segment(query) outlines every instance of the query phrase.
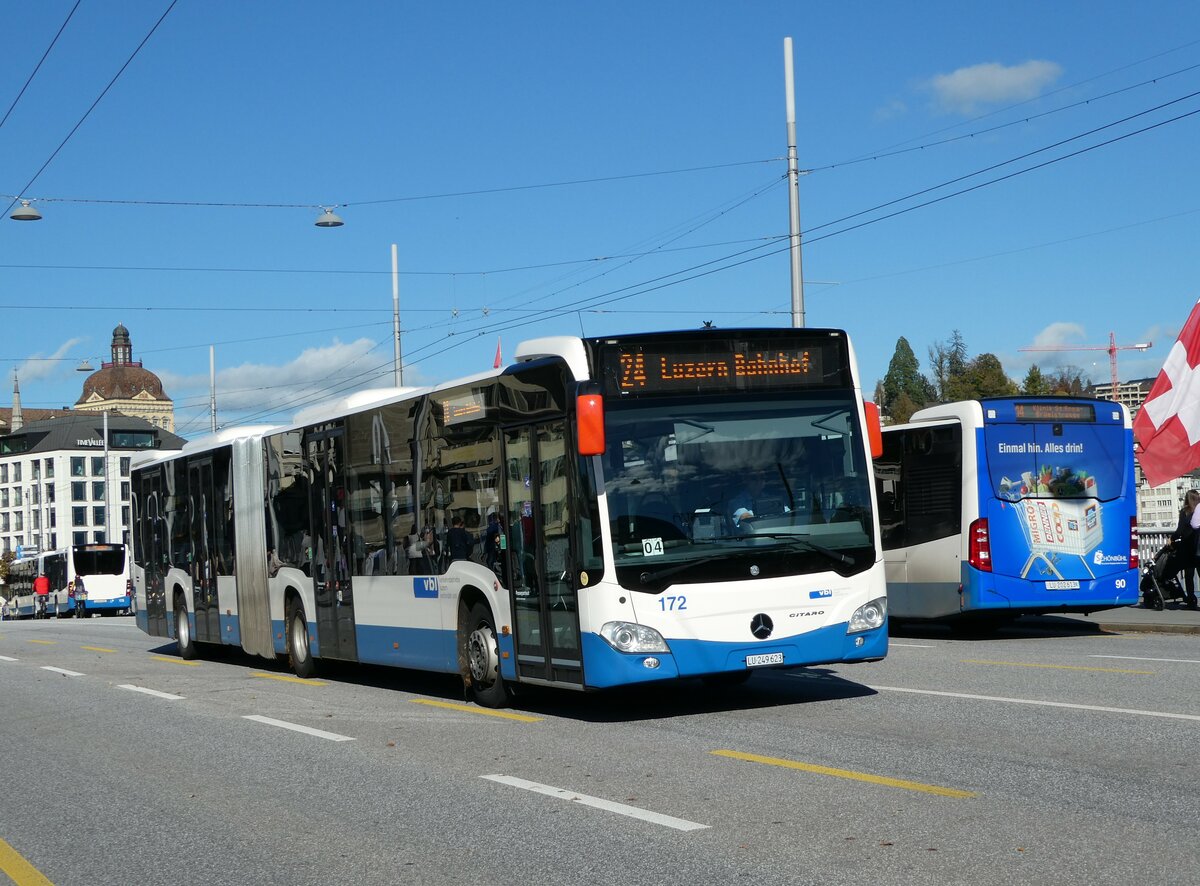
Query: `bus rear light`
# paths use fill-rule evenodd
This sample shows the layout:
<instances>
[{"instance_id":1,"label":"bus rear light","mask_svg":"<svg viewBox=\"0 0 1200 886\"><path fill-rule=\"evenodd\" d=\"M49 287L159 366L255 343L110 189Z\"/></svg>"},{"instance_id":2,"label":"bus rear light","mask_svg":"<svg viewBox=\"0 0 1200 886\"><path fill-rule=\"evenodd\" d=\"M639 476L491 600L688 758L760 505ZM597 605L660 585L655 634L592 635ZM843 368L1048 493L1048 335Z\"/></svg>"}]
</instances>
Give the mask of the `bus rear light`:
<instances>
[{"instance_id":1,"label":"bus rear light","mask_svg":"<svg viewBox=\"0 0 1200 886\"><path fill-rule=\"evenodd\" d=\"M992 564L988 526L987 518L979 518L971 523L969 529L969 540L968 561L969 565L981 571L992 572Z\"/></svg>"},{"instance_id":2,"label":"bus rear light","mask_svg":"<svg viewBox=\"0 0 1200 886\"><path fill-rule=\"evenodd\" d=\"M602 455L605 451L604 417L602 396L597 393L580 393L576 399L577 445L579 455L584 456Z\"/></svg>"},{"instance_id":3,"label":"bus rear light","mask_svg":"<svg viewBox=\"0 0 1200 886\"><path fill-rule=\"evenodd\" d=\"M1140 537L1138 529L1136 517L1130 517L1130 542L1129 569L1140 569L1140 554L1139 547Z\"/></svg>"},{"instance_id":4,"label":"bus rear light","mask_svg":"<svg viewBox=\"0 0 1200 886\"><path fill-rule=\"evenodd\" d=\"M882 456L883 450L882 430L879 407L876 403L864 401L864 406L866 422L866 431L870 447L872 459L876 459Z\"/></svg>"}]
</instances>

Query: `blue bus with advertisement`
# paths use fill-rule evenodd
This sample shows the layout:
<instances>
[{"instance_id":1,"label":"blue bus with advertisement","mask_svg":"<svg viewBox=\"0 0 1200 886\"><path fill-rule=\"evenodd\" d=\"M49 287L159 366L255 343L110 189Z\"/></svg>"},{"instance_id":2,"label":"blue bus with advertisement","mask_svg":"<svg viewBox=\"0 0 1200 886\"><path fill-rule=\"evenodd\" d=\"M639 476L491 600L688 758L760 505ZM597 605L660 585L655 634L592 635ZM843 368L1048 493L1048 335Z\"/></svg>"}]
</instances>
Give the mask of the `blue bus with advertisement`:
<instances>
[{"instance_id":1,"label":"blue bus with advertisement","mask_svg":"<svg viewBox=\"0 0 1200 886\"><path fill-rule=\"evenodd\" d=\"M1053 397L1013 397L954 402L918 410L908 423L884 428L883 455L874 462L890 611L894 618L929 619L964 617L976 623L999 622L1024 614L1092 612L1138 602L1138 552L1132 424L1125 406L1105 400Z\"/></svg>"}]
</instances>

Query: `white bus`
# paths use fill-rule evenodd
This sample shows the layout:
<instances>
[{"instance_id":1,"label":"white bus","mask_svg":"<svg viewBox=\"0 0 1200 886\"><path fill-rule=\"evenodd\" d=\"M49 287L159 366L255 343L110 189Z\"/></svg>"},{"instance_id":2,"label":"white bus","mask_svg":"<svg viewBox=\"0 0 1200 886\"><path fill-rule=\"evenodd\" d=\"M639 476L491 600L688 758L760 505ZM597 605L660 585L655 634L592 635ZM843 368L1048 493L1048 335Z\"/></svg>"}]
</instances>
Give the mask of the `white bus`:
<instances>
[{"instance_id":1,"label":"white bus","mask_svg":"<svg viewBox=\"0 0 1200 886\"><path fill-rule=\"evenodd\" d=\"M297 675L310 676L321 658L461 674L472 696L482 705L504 705L511 685L527 683L583 690L685 677L738 682L759 668L879 660L887 651L886 598L871 471L870 430L878 431L877 411L863 401L849 338L836 329L693 331L592 339L554 338L523 343L509 368L428 389L366 393L301 414L290 427L230 430L134 465L132 538L138 626L152 635L176 637L182 657L194 657L208 644L229 643L261 657L288 656Z\"/></svg>"},{"instance_id":2,"label":"white bus","mask_svg":"<svg viewBox=\"0 0 1200 886\"><path fill-rule=\"evenodd\" d=\"M874 461L892 618L945 619L977 627L994 626L1024 614L1098 611L1137 603L1139 564L1132 426L1128 412L1120 403L1082 398L1006 397L943 404L916 411L909 423L883 429L883 455Z\"/></svg>"},{"instance_id":3,"label":"white bus","mask_svg":"<svg viewBox=\"0 0 1200 886\"><path fill-rule=\"evenodd\" d=\"M132 605L132 585L128 553L125 544L100 542L74 545L64 549L45 552L10 564L9 585L13 585L15 571L20 590L17 598L15 611L18 617L28 617L37 614L37 604L32 586L33 579L44 574L49 582L49 592L45 604L46 615L59 618L94 614L111 615L129 611ZM84 599L76 600L76 592L81 582L85 593Z\"/></svg>"}]
</instances>

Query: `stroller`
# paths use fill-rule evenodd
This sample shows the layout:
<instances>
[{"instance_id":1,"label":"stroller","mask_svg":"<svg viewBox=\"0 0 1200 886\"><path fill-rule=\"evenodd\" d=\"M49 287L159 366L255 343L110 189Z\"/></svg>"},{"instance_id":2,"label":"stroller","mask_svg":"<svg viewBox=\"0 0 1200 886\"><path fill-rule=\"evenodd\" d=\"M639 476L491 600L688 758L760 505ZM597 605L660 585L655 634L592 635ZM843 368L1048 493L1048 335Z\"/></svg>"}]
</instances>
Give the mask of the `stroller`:
<instances>
[{"instance_id":1,"label":"stroller","mask_svg":"<svg viewBox=\"0 0 1200 886\"><path fill-rule=\"evenodd\" d=\"M1185 590L1179 578L1180 567L1179 558L1169 542L1157 552L1143 567L1143 573L1139 583L1144 607L1162 611L1167 600L1181 600L1185 598Z\"/></svg>"}]
</instances>

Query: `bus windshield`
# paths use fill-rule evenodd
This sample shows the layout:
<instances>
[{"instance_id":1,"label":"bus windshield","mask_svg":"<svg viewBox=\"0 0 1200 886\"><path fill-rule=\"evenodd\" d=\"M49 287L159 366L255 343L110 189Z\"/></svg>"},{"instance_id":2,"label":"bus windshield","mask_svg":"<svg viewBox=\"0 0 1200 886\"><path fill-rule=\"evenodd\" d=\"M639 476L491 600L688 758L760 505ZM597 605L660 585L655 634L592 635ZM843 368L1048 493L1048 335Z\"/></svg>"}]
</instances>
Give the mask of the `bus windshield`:
<instances>
[{"instance_id":1,"label":"bus windshield","mask_svg":"<svg viewBox=\"0 0 1200 886\"><path fill-rule=\"evenodd\" d=\"M120 575L125 567L125 549L123 545L81 545L73 547L72 554L76 575Z\"/></svg>"},{"instance_id":2,"label":"bus windshield","mask_svg":"<svg viewBox=\"0 0 1200 886\"><path fill-rule=\"evenodd\" d=\"M857 402L847 391L766 396L612 402L606 406L605 490L619 582L629 589L658 591L673 583L742 579L830 571L848 575L868 569L875 559L868 467L857 414Z\"/></svg>"}]
</instances>

